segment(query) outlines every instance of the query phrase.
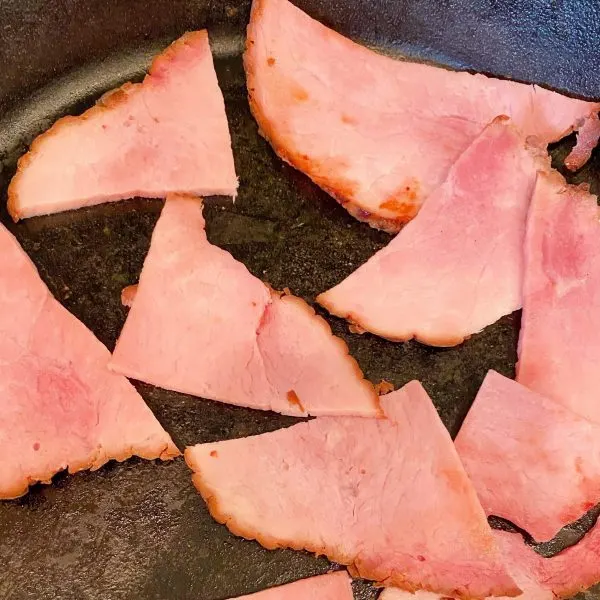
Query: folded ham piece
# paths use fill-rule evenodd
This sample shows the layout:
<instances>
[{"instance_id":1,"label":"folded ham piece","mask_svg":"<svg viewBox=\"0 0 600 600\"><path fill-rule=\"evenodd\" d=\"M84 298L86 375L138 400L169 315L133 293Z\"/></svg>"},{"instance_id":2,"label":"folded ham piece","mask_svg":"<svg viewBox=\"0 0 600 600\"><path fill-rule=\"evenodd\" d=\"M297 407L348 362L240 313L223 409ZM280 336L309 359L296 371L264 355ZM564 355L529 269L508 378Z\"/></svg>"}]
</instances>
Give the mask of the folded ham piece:
<instances>
[{"instance_id":1,"label":"folded ham piece","mask_svg":"<svg viewBox=\"0 0 600 600\"><path fill-rule=\"evenodd\" d=\"M310 578L238 598L238 600L353 600L353 594L349 576L345 571L324 575Z\"/></svg>"},{"instance_id":2,"label":"folded ham piece","mask_svg":"<svg viewBox=\"0 0 600 600\"><path fill-rule=\"evenodd\" d=\"M170 196L167 201L156 227L134 299L130 290L124 294L126 303L133 304L112 358L111 368L117 372L164 388L229 403L293 415L349 414L371 416L379 414L377 396L372 385L366 381L342 340L333 336L327 323L299 298L274 292L253 275L227 252L209 243L204 228L201 200L192 197Z\"/></svg>"},{"instance_id":3,"label":"folded ham piece","mask_svg":"<svg viewBox=\"0 0 600 600\"><path fill-rule=\"evenodd\" d=\"M539 175L529 214L525 250L526 265L524 283L523 310L517 370L517 380L533 390L564 405L582 416L600 423L600 310L600 226L597 199L582 187L568 186L557 172Z\"/></svg>"},{"instance_id":4,"label":"folded ham piece","mask_svg":"<svg viewBox=\"0 0 600 600\"><path fill-rule=\"evenodd\" d=\"M11 499L26 493L30 484L40 481L48 484L55 473L68 468L71 473L88 468L97 469L111 459L124 460L134 455L149 459L166 459L179 455L178 450L135 390L125 378L112 373L105 367L111 355L88 329L55 300L39 277L35 267L10 233L0 225L0 401L0 499Z\"/></svg>"},{"instance_id":5,"label":"folded ham piece","mask_svg":"<svg viewBox=\"0 0 600 600\"><path fill-rule=\"evenodd\" d=\"M563 526L578 519L600 501L600 426L579 416L555 401L544 398L518 383L490 370L454 443L486 513L507 519L526 531L539 541L552 539Z\"/></svg>"},{"instance_id":6,"label":"folded ham piece","mask_svg":"<svg viewBox=\"0 0 600 600\"><path fill-rule=\"evenodd\" d=\"M286 0L254 0L246 47L245 64L251 108L263 134L270 142L279 156L303 172L340 202L354 217L394 233L417 213L423 201L445 178L450 167L486 125L499 115L510 116L524 134L536 136L542 146L558 140L576 128L586 127L586 133L569 163L573 169L588 157L586 150L597 141L600 131L586 126L587 120L598 112L600 104L572 99L539 87L452 71L423 64L399 61L380 55L345 38L314 20Z\"/></svg>"},{"instance_id":7,"label":"folded ham piece","mask_svg":"<svg viewBox=\"0 0 600 600\"><path fill-rule=\"evenodd\" d=\"M411 591L424 589L448 595L477 598L493 595L516 595L519 590L504 568L485 515L457 455L451 439L424 389L414 380L399 391L380 397L387 419L370 419L351 417L324 417L260 436L195 446L186 450L186 461L194 472L193 481L207 503L212 515L237 535L257 540L267 548L291 547L326 555L332 560L350 566L354 575Z\"/></svg>"},{"instance_id":8,"label":"folded ham piece","mask_svg":"<svg viewBox=\"0 0 600 600\"><path fill-rule=\"evenodd\" d=\"M506 567L524 593L517 598L521 600L556 600L551 590L545 588L541 582L537 579L535 570L530 568L528 562L534 565L540 557L530 548L524 545L521 536L503 531L494 531L494 536L500 548L506 552L503 556ZM396 588L386 588L379 597L379 600L447 600L442 595L424 591L419 591L413 596L404 590Z\"/></svg>"},{"instance_id":9,"label":"folded ham piece","mask_svg":"<svg viewBox=\"0 0 600 600\"><path fill-rule=\"evenodd\" d=\"M481 133L452 167L445 182L434 191L417 217L402 230L393 241L337 286L319 296L316 300L333 314L347 319L361 330L368 331L394 341L414 339L435 346L452 346L521 307L523 267L523 244L528 207L538 168L548 168L546 155L536 148L528 148L515 128L499 117Z\"/></svg>"},{"instance_id":10,"label":"folded ham piece","mask_svg":"<svg viewBox=\"0 0 600 600\"><path fill-rule=\"evenodd\" d=\"M65 117L34 141L29 152L20 159L16 176L9 187L7 207L14 220L138 196L163 197L170 192L184 192L207 195L218 194L234 196L238 189L223 98L218 85L206 30L184 35L155 59L143 83L126 85L103 96L97 105L78 117Z\"/></svg>"}]
</instances>

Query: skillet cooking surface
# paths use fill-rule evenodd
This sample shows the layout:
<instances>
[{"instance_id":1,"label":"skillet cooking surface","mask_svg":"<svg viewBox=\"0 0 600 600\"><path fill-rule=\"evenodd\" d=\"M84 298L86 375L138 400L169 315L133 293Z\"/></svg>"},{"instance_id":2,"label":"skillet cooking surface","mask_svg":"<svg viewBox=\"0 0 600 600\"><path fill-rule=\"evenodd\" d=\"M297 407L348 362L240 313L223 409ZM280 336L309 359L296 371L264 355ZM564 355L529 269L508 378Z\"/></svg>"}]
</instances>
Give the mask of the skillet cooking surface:
<instances>
[{"instance_id":1,"label":"skillet cooking surface","mask_svg":"<svg viewBox=\"0 0 600 600\"><path fill-rule=\"evenodd\" d=\"M0 159L1 219L17 236L57 298L112 349L126 315L120 304L120 289L137 280L162 203L136 200L33 219L12 226L5 210L6 188L18 158L32 138L65 113L79 114L107 90L132 78L139 80L151 56L185 31L208 26L228 113L240 186L239 201L211 200L205 210L210 241L228 250L257 276L281 290L285 285L307 300L341 280L391 239L356 221L301 174L282 163L260 137L248 109L241 58L244 28L250 3L194 0L54 0L0 0ZM134 459L122 465L110 464L98 472L56 477L53 486L36 486L24 499L0 504L0 597L4 599L144 599L219 600L326 571L330 563L301 552L264 550L255 543L237 539L210 518L182 460L160 465ZM599 52L600 10L596 0L447 1L431 0L305 0L297 4L326 23L383 49L421 59L542 83L592 98L600 98ZM455 434L488 368L513 375L519 324L519 314L507 317L454 350L431 349L415 343L393 344L369 335L351 335L342 321L327 317L337 335L342 335L370 380L387 379L399 387L414 377L422 380L450 431ZM215 403L139 385L139 391L179 446L256 434L295 423L293 418ZM587 181L600 193L600 153L596 152L591 162L570 181ZM355 585L356 598L376 598L376 591L361 583ZM556 157L564 156L573 139L553 149Z\"/></svg>"}]
</instances>

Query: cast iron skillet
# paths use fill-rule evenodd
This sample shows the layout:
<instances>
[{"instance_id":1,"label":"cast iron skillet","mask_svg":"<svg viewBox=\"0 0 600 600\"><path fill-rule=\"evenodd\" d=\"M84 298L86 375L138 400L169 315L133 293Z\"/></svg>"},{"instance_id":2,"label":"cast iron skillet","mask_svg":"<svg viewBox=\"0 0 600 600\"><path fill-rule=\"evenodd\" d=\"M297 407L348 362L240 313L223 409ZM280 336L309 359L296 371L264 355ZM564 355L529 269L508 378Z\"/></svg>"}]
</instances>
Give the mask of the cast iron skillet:
<instances>
[{"instance_id":1,"label":"cast iron skillet","mask_svg":"<svg viewBox=\"0 0 600 600\"><path fill-rule=\"evenodd\" d=\"M248 0L0 0L0 217L18 237L56 297L112 349L126 315L118 300L122 287L137 280L161 202L136 200L11 224L5 211L6 187L18 157L33 138L63 114L82 112L103 92L132 78L139 80L152 55L187 30L209 27L220 82L225 96L241 187L237 204L215 199L206 209L209 238L244 262L253 273L280 289L287 286L308 300L342 279L390 239L356 221L304 177L282 163L259 136L248 109L240 56L249 9ZM220 600L329 570L328 561L292 551L270 552L233 536L211 520L182 460L166 465L133 460L121 465L112 464L95 473L56 477L53 486L37 486L22 500L0 504L0 599L141 599ZM589 98L600 98L600 6L596 0L296 0L299 5L324 22L383 51L543 84ZM344 337L369 378L375 381L384 378L399 386L414 378L422 379L449 430L455 434L488 368L512 375L520 316L513 314L456 349L438 351L415 343L392 344L371 336L350 335L342 322L328 317L335 333ZM205 401L140 385L138 389L179 446L255 434L290 425L295 419ZM599 192L600 156L597 152L588 166L572 180L592 182L592 190ZM356 584L356 598L375 598L377 592L364 583ZM556 157L563 156L572 139L554 150Z\"/></svg>"}]
</instances>

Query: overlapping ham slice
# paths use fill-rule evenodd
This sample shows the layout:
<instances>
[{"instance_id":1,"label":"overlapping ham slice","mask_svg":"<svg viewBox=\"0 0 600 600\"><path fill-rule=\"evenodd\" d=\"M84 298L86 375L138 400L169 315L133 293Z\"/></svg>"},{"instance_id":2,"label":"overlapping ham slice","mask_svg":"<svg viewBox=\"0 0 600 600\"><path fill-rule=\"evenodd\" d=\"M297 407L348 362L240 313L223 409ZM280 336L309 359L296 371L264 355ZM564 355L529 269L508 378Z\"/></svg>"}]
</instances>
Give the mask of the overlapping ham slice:
<instances>
[{"instance_id":1,"label":"overlapping ham slice","mask_svg":"<svg viewBox=\"0 0 600 600\"><path fill-rule=\"evenodd\" d=\"M481 133L452 167L445 181L429 198L417 217L402 230L393 241L337 286L319 296L316 300L333 314L347 319L361 329L395 341L414 339L435 346L452 346L521 307L523 267L523 244L528 207L538 168L547 168L547 162L538 149L527 147L516 129L500 117Z\"/></svg>"},{"instance_id":2,"label":"overlapping ham slice","mask_svg":"<svg viewBox=\"0 0 600 600\"><path fill-rule=\"evenodd\" d=\"M254 0L246 47L245 63L251 108L263 134L270 142L279 156L303 172L340 202L355 217L374 226L394 232L417 213L423 201L445 178L451 166L487 124L500 115L509 115L526 136L535 135L542 145L559 140L574 129L586 127L586 134L568 162L574 169L587 159L587 149L595 145L600 131L585 125L600 109L600 104L572 99L538 87L447 70L423 64L399 61L378 54L353 42L314 20L286 0Z\"/></svg>"},{"instance_id":3,"label":"overlapping ham slice","mask_svg":"<svg viewBox=\"0 0 600 600\"><path fill-rule=\"evenodd\" d=\"M600 526L595 526L578 544L551 558L545 558L536 553L532 548L524 544L520 535L496 530L494 535L502 553L507 568L524 592L519 598L523 600L553 600L557 598L568 598L600 582ZM410 600L407 592L395 588L384 590L379 600ZM416 600L445 600L443 596L422 591L416 593Z\"/></svg>"},{"instance_id":4,"label":"overlapping ham slice","mask_svg":"<svg viewBox=\"0 0 600 600\"><path fill-rule=\"evenodd\" d=\"M380 399L387 418L322 417L265 435L196 446L186 450L186 461L194 472L194 483L206 501L213 517L226 525L234 534L257 540L267 548L290 547L326 555L332 560L350 566L355 575L411 591L424 589L448 595L481 598L490 595L516 595L519 590L504 568L476 493L466 475L449 436L424 389L416 381Z\"/></svg>"},{"instance_id":5,"label":"overlapping ham slice","mask_svg":"<svg viewBox=\"0 0 600 600\"><path fill-rule=\"evenodd\" d=\"M88 329L55 300L39 277L35 267L9 232L0 225L0 396L0 499L11 499L26 493L30 485L38 481L49 483L53 475L67 467L71 473L85 469L97 469L112 458L121 461L135 455L149 459L167 459L179 455L178 450L130 383L125 378L109 372L106 367L110 354Z\"/></svg>"},{"instance_id":6,"label":"overlapping ham slice","mask_svg":"<svg viewBox=\"0 0 600 600\"><path fill-rule=\"evenodd\" d=\"M341 571L333 573L297 581L293 583L273 588L249 595L237 598L239 600L353 600L353 594L350 579L345 571Z\"/></svg>"},{"instance_id":7,"label":"overlapping ham slice","mask_svg":"<svg viewBox=\"0 0 600 600\"><path fill-rule=\"evenodd\" d=\"M581 417L562 405L535 393L518 383L490 370L454 443L486 513L507 519L528 532L538 541L552 539L562 527L578 519L600 501L600 426Z\"/></svg>"},{"instance_id":8,"label":"overlapping ham slice","mask_svg":"<svg viewBox=\"0 0 600 600\"><path fill-rule=\"evenodd\" d=\"M253 275L227 252L209 243L204 228L201 200L191 197L171 196L167 200L155 230L129 315L113 355L111 368L121 374L165 388L219 401L292 415L350 414L372 416L379 414L377 396L372 385L366 381L342 340L333 336L327 323L299 298L274 292Z\"/></svg>"},{"instance_id":9,"label":"overlapping ham slice","mask_svg":"<svg viewBox=\"0 0 600 600\"><path fill-rule=\"evenodd\" d=\"M527 267L525 271L522 324L517 371L517 380L538 393L555 400L582 416L600 423L600 370L598 366L600 357L600 226L597 199L582 187L568 186L560 175L556 172L539 175L529 214L525 252Z\"/></svg>"},{"instance_id":10,"label":"overlapping ham slice","mask_svg":"<svg viewBox=\"0 0 600 600\"><path fill-rule=\"evenodd\" d=\"M165 197L168 192L186 192L205 195L220 194L234 196L237 188L230 138L223 99L214 70L207 31L186 33L155 59L143 83L126 85L107 94L92 108L80 116L62 118L34 141L29 152L20 159L17 174L8 188L8 209L14 220L138 196L149 197Z\"/></svg>"},{"instance_id":11,"label":"overlapping ham slice","mask_svg":"<svg viewBox=\"0 0 600 600\"><path fill-rule=\"evenodd\" d=\"M542 583L536 578L536 573L530 567L528 563L535 564L540 557L530 548L524 545L521 536L503 531L494 531L493 534L499 547L503 552L503 558L508 571L514 578L523 593L519 596L519 600L555 600L552 591L543 587ZM379 600L414 600L444 600L444 596L424 591L418 591L413 597L409 592L396 588L386 588L379 597Z\"/></svg>"}]
</instances>

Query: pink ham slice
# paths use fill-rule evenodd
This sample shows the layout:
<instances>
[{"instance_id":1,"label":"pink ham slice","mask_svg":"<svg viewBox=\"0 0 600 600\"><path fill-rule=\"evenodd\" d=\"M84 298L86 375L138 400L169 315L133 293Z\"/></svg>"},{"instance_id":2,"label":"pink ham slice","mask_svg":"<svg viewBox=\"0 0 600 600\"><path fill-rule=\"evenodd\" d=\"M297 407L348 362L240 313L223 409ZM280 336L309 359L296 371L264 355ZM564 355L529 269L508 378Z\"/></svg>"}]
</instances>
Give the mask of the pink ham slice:
<instances>
[{"instance_id":1,"label":"pink ham slice","mask_svg":"<svg viewBox=\"0 0 600 600\"><path fill-rule=\"evenodd\" d=\"M327 323L299 298L274 292L225 251L209 243L205 234L201 200L184 196L173 196L168 198L155 230L132 306L112 359L111 368L117 372L164 388L229 403L293 415L349 414L371 416L379 414L377 396L372 385L364 380L361 372L342 340L333 336Z\"/></svg>"},{"instance_id":2,"label":"pink ham slice","mask_svg":"<svg viewBox=\"0 0 600 600\"><path fill-rule=\"evenodd\" d=\"M238 598L238 600L353 600L353 594L349 576L346 572L343 571L310 578Z\"/></svg>"},{"instance_id":3,"label":"pink ham slice","mask_svg":"<svg viewBox=\"0 0 600 600\"><path fill-rule=\"evenodd\" d=\"M490 595L516 595L519 590L505 570L477 496L464 471L451 440L423 387L416 381L380 398L387 419L324 417L260 436L195 446L186 450L186 461L194 473L193 479L215 519L225 524L234 534L259 541L266 548L290 547L327 555L331 560L351 566L352 574L411 591L424 589L448 595L481 598Z\"/></svg>"},{"instance_id":4,"label":"pink ham slice","mask_svg":"<svg viewBox=\"0 0 600 600\"><path fill-rule=\"evenodd\" d=\"M368 331L394 341L414 339L433 346L452 346L521 307L523 264L523 244L528 207L537 168L548 168L546 159L540 157L539 150L527 148L516 129L502 119L497 119L481 133L451 169L446 180L430 197L418 216L386 247L334 288L320 295L316 300L333 314L347 319L361 330Z\"/></svg>"},{"instance_id":5,"label":"pink ham slice","mask_svg":"<svg viewBox=\"0 0 600 600\"><path fill-rule=\"evenodd\" d=\"M532 549L524 545L521 536L502 531L493 531L498 546L504 551L503 556L506 567L524 593L519 596L519 600L556 600L551 590L544 588L542 583L536 577L536 573L529 567L528 562L536 563L539 557ZM379 597L379 600L445 600L444 596L424 591L419 591L413 596L407 591L396 588L386 588Z\"/></svg>"},{"instance_id":6,"label":"pink ham slice","mask_svg":"<svg viewBox=\"0 0 600 600\"><path fill-rule=\"evenodd\" d=\"M17 174L8 188L8 209L14 220L139 196L148 197L165 197L168 192L184 192L207 195L218 194L234 196L237 188L231 145L223 98L218 86L206 30L185 34L155 59L145 80L140 84L128 84L104 96L97 105L78 117L65 117L34 141L29 152L19 161Z\"/></svg>"},{"instance_id":7,"label":"pink ham slice","mask_svg":"<svg viewBox=\"0 0 600 600\"><path fill-rule=\"evenodd\" d=\"M524 134L536 136L542 145L558 140L576 128L582 127L600 108L600 104L575 100L535 86L451 71L422 64L393 60L354 43L312 19L287 0L254 0L246 47L245 62L251 108L262 132L280 157L306 174L341 203L354 217L394 233L417 213L423 201L445 178L451 166L487 124L500 115L510 116ZM600 131L587 130L594 138L582 140L585 148L595 145ZM588 154L577 151L570 162L573 167L584 161Z\"/></svg>"},{"instance_id":8,"label":"pink ham slice","mask_svg":"<svg viewBox=\"0 0 600 600\"><path fill-rule=\"evenodd\" d=\"M487 514L503 517L530 533L538 541L552 539L563 526L578 519L600 501L600 426L581 417L555 401L543 397L491 370L485 380L455 442L460 457Z\"/></svg>"},{"instance_id":9,"label":"pink ham slice","mask_svg":"<svg viewBox=\"0 0 600 600\"><path fill-rule=\"evenodd\" d=\"M135 455L149 459L169 459L179 454L176 447L132 386L125 378L109 372L106 368L110 354L88 329L55 300L39 277L35 267L9 232L0 224L0 252L2 259L0 270L0 456L0 499L11 499L25 494L32 483L39 482L49 483L54 474L68 468L71 473L85 469L97 469L112 458L121 461Z\"/></svg>"},{"instance_id":10,"label":"pink ham slice","mask_svg":"<svg viewBox=\"0 0 600 600\"><path fill-rule=\"evenodd\" d=\"M600 226L597 199L582 187L568 186L558 173L539 175L529 214L525 252L527 267L525 271L522 327L520 336L517 380L538 393L557 401L582 416L600 424L600 370L597 365L600 357Z\"/></svg>"}]
</instances>

